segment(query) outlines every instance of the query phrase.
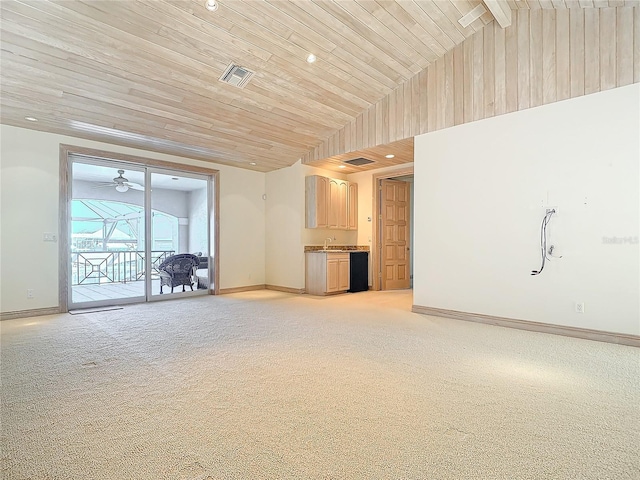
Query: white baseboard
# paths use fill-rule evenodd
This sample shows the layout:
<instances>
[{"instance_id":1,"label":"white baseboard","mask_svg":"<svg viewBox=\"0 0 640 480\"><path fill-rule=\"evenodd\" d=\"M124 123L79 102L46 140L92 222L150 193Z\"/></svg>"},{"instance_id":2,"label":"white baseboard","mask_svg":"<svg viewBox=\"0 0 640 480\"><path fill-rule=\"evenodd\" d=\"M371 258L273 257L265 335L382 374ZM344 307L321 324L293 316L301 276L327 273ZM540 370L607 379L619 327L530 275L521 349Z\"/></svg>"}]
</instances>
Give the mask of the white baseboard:
<instances>
[{"instance_id":1,"label":"white baseboard","mask_svg":"<svg viewBox=\"0 0 640 480\"><path fill-rule=\"evenodd\" d=\"M566 336L636 347L640 347L640 336L565 326L554 325L538 322L520 320L494 316L427 307L418 305L412 305L412 311L421 314L487 324L530 331Z\"/></svg>"}]
</instances>

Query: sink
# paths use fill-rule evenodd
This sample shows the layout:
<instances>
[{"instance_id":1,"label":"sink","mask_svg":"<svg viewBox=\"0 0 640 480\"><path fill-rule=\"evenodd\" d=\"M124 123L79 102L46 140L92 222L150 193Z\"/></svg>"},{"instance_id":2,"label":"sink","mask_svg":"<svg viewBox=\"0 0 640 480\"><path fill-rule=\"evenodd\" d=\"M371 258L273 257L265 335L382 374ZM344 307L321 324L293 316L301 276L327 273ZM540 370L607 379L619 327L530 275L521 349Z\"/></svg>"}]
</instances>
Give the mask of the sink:
<instances>
[{"instance_id":1,"label":"sink","mask_svg":"<svg viewBox=\"0 0 640 480\"><path fill-rule=\"evenodd\" d=\"M342 250L330 249L324 250L318 250L315 252L324 253L346 253L350 251L348 250Z\"/></svg>"}]
</instances>

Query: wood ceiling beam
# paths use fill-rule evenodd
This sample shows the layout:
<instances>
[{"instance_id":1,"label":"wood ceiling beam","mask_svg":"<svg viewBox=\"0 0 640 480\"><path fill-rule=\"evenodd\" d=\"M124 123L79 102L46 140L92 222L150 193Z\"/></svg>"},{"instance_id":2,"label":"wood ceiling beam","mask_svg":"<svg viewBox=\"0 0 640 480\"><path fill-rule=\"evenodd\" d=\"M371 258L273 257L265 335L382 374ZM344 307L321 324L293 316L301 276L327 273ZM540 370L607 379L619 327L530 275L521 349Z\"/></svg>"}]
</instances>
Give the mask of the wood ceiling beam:
<instances>
[{"instance_id":1,"label":"wood ceiling beam","mask_svg":"<svg viewBox=\"0 0 640 480\"><path fill-rule=\"evenodd\" d=\"M509 27L511 24L511 8L506 0L484 0L484 3L489 10L492 14L502 29Z\"/></svg>"}]
</instances>

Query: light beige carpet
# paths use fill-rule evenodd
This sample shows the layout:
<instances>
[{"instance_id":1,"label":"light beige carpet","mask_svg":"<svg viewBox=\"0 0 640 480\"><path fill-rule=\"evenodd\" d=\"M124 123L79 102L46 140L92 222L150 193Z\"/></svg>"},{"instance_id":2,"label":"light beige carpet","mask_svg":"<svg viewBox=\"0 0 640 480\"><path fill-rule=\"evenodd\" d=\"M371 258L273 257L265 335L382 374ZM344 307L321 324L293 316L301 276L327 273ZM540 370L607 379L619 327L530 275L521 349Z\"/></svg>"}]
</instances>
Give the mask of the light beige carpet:
<instances>
[{"instance_id":1,"label":"light beige carpet","mask_svg":"<svg viewBox=\"0 0 640 480\"><path fill-rule=\"evenodd\" d=\"M63 315L2 322L1 378L2 382L2 479L183 479L635 479L640 478L638 443L640 436L640 353L635 348L411 314L410 292L369 292L322 299L264 291L130 306L120 310L72 316Z\"/></svg>"}]
</instances>

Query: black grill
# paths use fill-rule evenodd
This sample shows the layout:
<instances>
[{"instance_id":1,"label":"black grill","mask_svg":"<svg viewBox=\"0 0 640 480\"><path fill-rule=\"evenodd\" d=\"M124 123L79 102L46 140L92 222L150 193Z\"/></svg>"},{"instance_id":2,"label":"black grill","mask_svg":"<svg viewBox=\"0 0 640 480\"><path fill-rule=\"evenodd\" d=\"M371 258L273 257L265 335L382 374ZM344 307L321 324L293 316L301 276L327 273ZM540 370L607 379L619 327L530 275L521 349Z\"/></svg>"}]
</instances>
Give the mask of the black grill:
<instances>
[{"instance_id":1,"label":"black grill","mask_svg":"<svg viewBox=\"0 0 640 480\"><path fill-rule=\"evenodd\" d=\"M355 159L344 161L343 163L349 164L355 166L360 166L372 163L375 161L361 157Z\"/></svg>"}]
</instances>

